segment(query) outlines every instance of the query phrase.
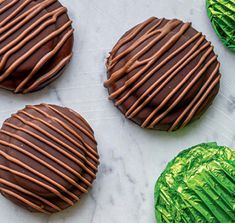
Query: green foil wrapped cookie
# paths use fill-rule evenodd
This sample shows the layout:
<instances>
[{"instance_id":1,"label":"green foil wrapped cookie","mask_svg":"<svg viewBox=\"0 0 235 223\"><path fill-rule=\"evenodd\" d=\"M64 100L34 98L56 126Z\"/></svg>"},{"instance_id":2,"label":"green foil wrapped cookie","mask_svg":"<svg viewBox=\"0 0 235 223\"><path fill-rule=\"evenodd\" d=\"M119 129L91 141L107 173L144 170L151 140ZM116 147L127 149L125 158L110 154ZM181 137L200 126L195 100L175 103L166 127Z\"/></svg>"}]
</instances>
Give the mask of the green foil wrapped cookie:
<instances>
[{"instance_id":1,"label":"green foil wrapped cookie","mask_svg":"<svg viewBox=\"0 0 235 223\"><path fill-rule=\"evenodd\" d=\"M155 207L157 222L160 223L235 223L235 151L227 147L219 146L215 143L208 143L206 144L200 144L182 152L174 159L169 163L157 182L155 188Z\"/></svg>"},{"instance_id":2,"label":"green foil wrapped cookie","mask_svg":"<svg viewBox=\"0 0 235 223\"><path fill-rule=\"evenodd\" d=\"M217 34L222 41L224 45L228 47L230 49L235 52L235 0L206 0L207 9L208 15L210 19L214 29Z\"/></svg>"}]
</instances>

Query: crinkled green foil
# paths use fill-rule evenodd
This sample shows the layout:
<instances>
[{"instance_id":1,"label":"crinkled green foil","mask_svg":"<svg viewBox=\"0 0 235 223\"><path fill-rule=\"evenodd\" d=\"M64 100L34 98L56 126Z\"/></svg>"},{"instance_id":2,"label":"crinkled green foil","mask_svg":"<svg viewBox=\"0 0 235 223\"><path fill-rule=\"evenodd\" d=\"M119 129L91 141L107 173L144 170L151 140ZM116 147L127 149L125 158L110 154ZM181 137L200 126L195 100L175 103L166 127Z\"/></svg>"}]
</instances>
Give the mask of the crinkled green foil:
<instances>
[{"instance_id":1,"label":"crinkled green foil","mask_svg":"<svg viewBox=\"0 0 235 223\"><path fill-rule=\"evenodd\" d=\"M235 52L235 0L206 0L207 9L208 15L211 21L213 27L215 31L221 40L222 40L223 44L233 51Z\"/></svg>"},{"instance_id":2,"label":"crinkled green foil","mask_svg":"<svg viewBox=\"0 0 235 223\"><path fill-rule=\"evenodd\" d=\"M155 207L157 222L160 223L235 223L235 151L227 147L219 146L215 143L208 143L206 144L200 144L182 152L173 160L169 163L157 182L155 188Z\"/></svg>"}]
</instances>

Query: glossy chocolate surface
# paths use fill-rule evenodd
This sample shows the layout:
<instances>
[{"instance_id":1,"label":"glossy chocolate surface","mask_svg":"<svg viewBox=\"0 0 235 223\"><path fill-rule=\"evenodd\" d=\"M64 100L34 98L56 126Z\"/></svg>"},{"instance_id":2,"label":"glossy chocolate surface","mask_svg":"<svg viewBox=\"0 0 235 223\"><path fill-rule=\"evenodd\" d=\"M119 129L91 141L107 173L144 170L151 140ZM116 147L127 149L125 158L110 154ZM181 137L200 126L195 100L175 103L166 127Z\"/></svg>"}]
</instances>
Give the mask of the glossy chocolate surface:
<instances>
[{"instance_id":1,"label":"glossy chocolate surface","mask_svg":"<svg viewBox=\"0 0 235 223\"><path fill-rule=\"evenodd\" d=\"M71 25L72 23L67 14L67 9L60 4L58 0L6 0L0 2L0 87L6 89L13 91L16 93L27 93L39 90L49 84L61 74L62 74L63 69L69 62L72 56L73 38L73 30Z\"/></svg>"},{"instance_id":2,"label":"glossy chocolate surface","mask_svg":"<svg viewBox=\"0 0 235 223\"><path fill-rule=\"evenodd\" d=\"M169 20L152 17L129 31L120 39L111 52L107 62L108 80L104 82L110 94L110 98L126 117L130 119L144 128L152 128L160 130L174 131L185 126L192 121L200 117L210 105L218 92L220 79L219 63L211 45L202 34L193 29L190 23L185 23L177 19Z\"/></svg>"},{"instance_id":3,"label":"glossy chocolate surface","mask_svg":"<svg viewBox=\"0 0 235 223\"><path fill-rule=\"evenodd\" d=\"M15 203L33 212L54 213L71 206L76 202L80 200L82 194L87 192L96 177L97 169L99 162L99 156L97 150L97 145L93 131L87 122L77 113L67 108L60 107L55 105L42 104L34 106L28 106L14 114L8 119L4 123L0 133L0 190L3 195Z\"/></svg>"}]
</instances>

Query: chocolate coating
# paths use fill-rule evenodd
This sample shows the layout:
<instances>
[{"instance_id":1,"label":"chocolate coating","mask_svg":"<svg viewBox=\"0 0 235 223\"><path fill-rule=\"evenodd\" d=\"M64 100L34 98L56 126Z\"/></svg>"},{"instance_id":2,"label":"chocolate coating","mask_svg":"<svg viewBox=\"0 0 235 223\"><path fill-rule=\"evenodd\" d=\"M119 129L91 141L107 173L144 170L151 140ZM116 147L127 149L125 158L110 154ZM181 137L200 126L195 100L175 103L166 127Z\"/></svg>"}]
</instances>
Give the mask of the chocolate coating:
<instances>
[{"instance_id":1,"label":"chocolate coating","mask_svg":"<svg viewBox=\"0 0 235 223\"><path fill-rule=\"evenodd\" d=\"M110 98L125 116L141 126L145 128L173 131L183 127L193 120L198 119L201 115L209 106L218 92L220 79L219 63L211 45L202 34L198 32L192 27L190 23L184 23L178 19L168 20L153 17L136 26L129 31L120 39L111 52L106 64L107 68L108 80L104 82L110 94Z\"/></svg>"},{"instance_id":2,"label":"chocolate coating","mask_svg":"<svg viewBox=\"0 0 235 223\"><path fill-rule=\"evenodd\" d=\"M54 213L71 206L76 202L80 200L82 194L87 192L96 177L97 170L99 163L99 156L97 150L97 145L93 131L87 122L77 113L70 109L61 107L55 105L41 104L40 105L28 106L14 114L4 122L2 129L0 131L0 192L7 198L17 204L33 212Z\"/></svg>"},{"instance_id":3,"label":"chocolate coating","mask_svg":"<svg viewBox=\"0 0 235 223\"><path fill-rule=\"evenodd\" d=\"M67 9L60 4L58 0L6 0L4 1L0 1L0 87L6 89L13 91L16 93L27 93L39 90L50 83L62 74L63 69L69 62L72 56L73 38L73 31L71 24L72 23L67 14Z\"/></svg>"}]
</instances>

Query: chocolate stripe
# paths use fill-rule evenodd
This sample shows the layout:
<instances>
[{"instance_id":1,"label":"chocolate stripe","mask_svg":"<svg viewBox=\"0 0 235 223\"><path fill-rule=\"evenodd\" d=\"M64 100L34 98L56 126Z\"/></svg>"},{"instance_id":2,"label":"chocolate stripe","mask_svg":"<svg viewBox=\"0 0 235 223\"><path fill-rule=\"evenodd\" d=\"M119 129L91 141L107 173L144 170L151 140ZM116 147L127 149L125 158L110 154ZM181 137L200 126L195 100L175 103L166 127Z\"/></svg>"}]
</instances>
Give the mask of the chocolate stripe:
<instances>
[{"instance_id":1,"label":"chocolate stripe","mask_svg":"<svg viewBox=\"0 0 235 223\"><path fill-rule=\"evenodd\" d=\"M11 72L15 70L17 66L18 66L23 62L37 50L41 47L46 43L51 40L55 37L63 32L70 26L72 22L70 21L67 22L67 23L54 32L52 33L48 36L39 42L25 54L13 63L0 77L0 81L2 81L8 77L11 73ZM0 65L0 69L2 69L2 68L6 62L11 52L8 52L2 59ZM18 47L18 49L20 49L22 42ZM12 51L15 50L14 48Z\"/></svg>"},{"instance_id":2,"label":"chocolate stripe","mask_svg":"<svg viewBox=\"0 0 235 223\"><path fill-rule=\"evenodd\" d=\"M10 30L11 34L15 32L23 26L39 13L47 7L57 1L55 0L47 0L43 2L38 4L31 8L21 15L17 17L9 23L8 23L3 27L0 28L0 34L7 31L8 29L13 28Z\"/></svg>"},{"instance_id":3,"label":"chocolate stripe","mask_svg":"<svg viewBox=\"0 0 235 223\"><path fill-rule=\"evenodd\" d=\"M19 113L20 115L20 113L24 114L24 115L29 117L30 119L38 121L42 123L50 129L51 129L56 132L64 138L68 140L71 143L80 148L81 148L81 145L76 143L76 141L68 135L66 134L51 123L52 124L48 123L42 119L32 115L23 110L22 109ZM85 162L95 171L97 171L97 167L95 167L92 163L88 161L84 155L80 152L72 147L68 147L71 152L76 155ZM61 141L60 142L61 144Z\"/></svg>"},{"instance_id":4,"label":"chocolate stripe","mask_svg":"<svg viewBox=\"0 0 235 223\"><path fill-rule=\"evenodd\" d=\"M25 189L10 182L4 179L1 179L0 177L0 184L5 185L25 194L33 197L39 200L53 208L58 211L61 211L61 209L57 206L53 204L47 200ZM29 205L32 207L35 207L30 204L32 204L31 201ZM21 196L22 198L24 197L22 196ZM20 196L19 194L18 196Z\"/></svg>"},{"instance_id":5,"label":"chocolate stripe","mask_svg":"<svg viewBox=\"0 0 235 223\"><path fill-rule=\"evenodd\" d=\"M74 30L70 27L72 22L68 19L64 19L67 15L67 9L59 4L57 0L43 0L39 2L37 1L27 0L17 7L14 6L14 10L0 22L0 42L6 41L14 34L20 33L17 36L5 44L0 50L1 59L0 60L0 68L1 72L0 77L1 87L12 90L16 93L22 92L23 93L28 93L36 90L48 84L58 76L63 67L67 65L72 57L72 53L62 55L61 50L66 52L70 50L62 50L63 44L72 44L72 38ZM19 75L19 79L14 82L9 86L6 80L11 79L15 72L19 72L18 68L26 61L30 60L30 56L34 55L38 50L42 50L44 45L55 39L58 39L55 44L49 52L45 51L45 55L44 55L36 61L36 65L33 64L25 73L25 75ZM18 57L16 56L18 52L22 52L37 36L43 36L34 45ZM43 68L50 60L53 66L48 65L49 69L45 69L44 73L38 75L39 70ZM51 60L56 54L59 58L58 64L54 64ZM44 32L47 32L47 29L51 31L44 38ZM55 29L50 30L52 25L54 25ZM64 20L64 22L57 23L62 20ZM19 86L14 86L16 82ZM5 11L5 7L1 10ZM61 54L57 55L58 51ZM49 6L52 8L48 10ZM38 16L42 13L41 17Z\"/></svg>"},{"instance_id":6,"label":"chocolate stripe","mask_svg":"<svg viewBox=\"0 0 235 223\"><path fill-rule=\"evenodd\" d=\"M65 65L69 63L69 62L72 57L72 53L63 59L51 70L50 71L39 78L31 85L29 87L23 91L23 93L27 93L31 91L33 91L33 89L35 89L40 86L40 85L44 83L55 75L60 71L61 71L64 66L65 68Z\"/></svg>"},{"instance_id":7,"label":"chocolate stripe","mask_svg":"<svg viewBox=\"0 0 235 223\"><path fill-rule=\"evenodd\" d=\"M48 145L54 149L58 151L64 155L69 159L73 161L74 161L74 159L76 160L76 158L74 158L74 157L59 147L47 140L42 137L41 137L38 135L24 128L20 128L11 124L6 122L5 125L8 126L9 126L16 129L24 132L28 134L38 140ZM74 174L80 177L81 180L85 180L84 179L80 174L75 171L73 171ZM87 184L87 181L83 181L86 182ZM73 158L71 158L72 156Z\"/></svg>"},{"instance_id":8,"label":"chocolate stripe","mask_svg":"<svg viewBox=\"0 0 235 223\"><path fill-rule=\"evenodd\" d=\"M48 26L55 23L58 17L65 12L66 12L66 9L62 7L58 9L57 9L54 11L45 15L38 20L37 20L20 34L17 38L10 42L2 48L0 50L0 54L7 53L5 52L10 50L11 53L11 55L8 51L8 57L10 57L14 52L15 48L14 47L11 51L10 49L15 45L17 44L18 48L18 49L24 46L25 45L36 36L41 32ZM1 42L7 39L12 33L10 33L8 32L0 37L0 42ZM40 25L41 23L42 25L32 33L30 32L39 25ZM43 23L42 22L46 19L50 17L52 17L53 18L42 24ZM21 42L19 41L24 40ZM31 33L30 34L30 35L27 34ZM4 66L4 65L5 64L1 65Z\"/></svg>"},{"instance_id":9,"label":"chocolate stripe","mask_svg":"<svg viewBox=\"0 0 235 223\"><path fill-rule=\"evenodd\" d=\"M144 125L163 107L167 104L167 103L179 90L192 76L196 71L203 63L207 58L207 56L211 53L212 49L211 47L209 51L204 54L198 64L194 67L194 69L189 72L186 76L177 86L177 87L172 90L172 91L154 111L150 114L149 119L146 120L143 125ZM173 104L162 114L158 117L163 118L160 116L163 116L170 111L173 107L177 106L177 105L180 101L193 86L196 82L204 73L209 67L217 58L217 56L215 56L208 62L207 62L205 66L200 71L193 79L184 90L177 98ZM158 118L156 118L150 125L150 127L153 127L158 122Z\"/></svg>"},{"instance_id":10,"label":"chocolate stripe","mask_svg":"<svg viewBox=\"0 0 235 223\"><path fill-rule=\"evenodd\" d=\"M129 96L139 88L157 71L168 62L175 57L179 53L183 50L194 41L201 36L201 33L199 33L197 34L178 49L174 52L172 53L157 66L150 72L140 81L133 87L124 95L120 97L120 99L114 104L118 105L122 104ZM163 75L159 80L154 83L154 86L162 80L166 75ZM199 42L200 45L204 38L204 37L202 37ZM130 108L126 115L128 115L129 111L130 113L132 109ZM152 85L144 94L151 89L153 85ZM191 50L190 52L192 52ZM189 53L188 55L190 55Z\"/></svg>"},{"instance_id":11,"label":"chocolate stripe","mask_svg":"<svg viewBox=\"0 0 235 223\"><path fill-rule=\"evenodd\" d=\"M60 50L65 43L72 35L74 31L73 29L71 30L63 36L63 38L59 41L57 45L54 49L54 50L45 55L35 66L33 70L31 72L17 87L15 91L15 93L18 93L30 80L48 61L49 60ZM30 90L29 89L28 87L25 91L24 89L24 93L26 93ZM69 59L70 61L70 59L72 55L70 55ZM31 89L33 88L32 86Z\"/></svg>"},{"instance_id":12,"label":"chocolate stripe","mask_svg":"<svg viewBox=\"0 0 235 223\"><path fill-rule=\"evenodd\" d=\"M188 117L183 124L182 127L184 127L192 118L194 114L201 105L202 103L213 89L219 82L221 77L221 75L219 75L213 82L210 86L209 88L205 93L200 100L195 106L195 107L190 113Z\"/></svg>"},{"instance_id":13,"label":"chocolate stripe","mask_svg":"<svg viewBox=\"0 0 235 223\"><path fill-rule=\"evenodd\" d=\"M16 150L33 159L39 163L43 165L57 174L61 177L63 178L74 186L76 187L84 193L87 193L87 190L79 185L71 178L67 176L63 173L51 165L49 164L45 161L39 158L35 155L21 148L10 143L1 142L0 140L0 144L2 144ZM14 138L18 138L16 137L14 137L14 135L3 130L0 130L0 132L6 135L10 136ZM50 158L51 160L51 156L50 154Z\"/></svg>"},{"instance_id":14,"label":"chocolate stripe","mask_svg":"<svg viewBox=\"0 0 235 223\"><path fill-rule=\"evenodd\" d=\"M92 132L88 131L83 127L79 125L73 120L64 114L59 111L55 108L49 105L44 105L46 106L58 114L73 125L74 126L84 133L86 136L94 142L96 143L96 142L92 134ZM93 149L92 151L96 153Z\"/></svg>"},{"instance_id":15,"label":"chocolate stripe","mask_svg":"<svg viewBox=\"0 0 235 223\"><path fill-rule=\"evenodd\" d=\"M18 7L17 8L17 9L10 14L10 15L0 22L0 27L2 27L12 19L19 13L28 5L29 5L30 2L32 2L32 0L26 0Z\"/></svg>"},{"instance_id":16,"label":"chocolate stripe","mask_svg":"<svg viewBox=\"0 0 235 223\"><path fill-rule=\"evenodd\" d=\"M79 200L79 198L70 192L65 188L59 184L48 177L32 168L26 164L15 158L9 155L2 151L0 151L0 155L11 162L16 164L24 168L34 174L40 177L50 183L56 187L57 187L64 192L69 194L72 197L77 200ZM73 205L73 201L64 196L63 195L63 200L67 202L69 205ZM8 144L3 141L0 140L0 144L4 144L4 142L6 146L10 146Z\"/></svg>"},{"instance_id":17,"label":"chocolate stripe","mask_svg":"<svg viewBox=\"0 0 235 223\"><path fill-rule=\"evenodd\" d=\"M6 11L13 6L18 2L20 1L18 0L12 0L12 1L1 9L0 10L0 14L4 13Z\"/></svg>"},{"instance_id":18,"label":"chocolate stripe","mask_svg":"<svg viewBox=\"0 0 235 223\"><path fill-rule=\"evenodd\" d=\"M200 38L200 39L190 51L178 62L168 71L164 74L150 87L147 90L136 102L127 112L126 115L132 118L133 117L148 103L150 102L150 100L163 88L158 87L155 92L151 95L153 96L148 98L138 106L139 102L140 102L149 94L163 81L164 81L161 86L164 87L175 75L178 72L185 66L190 62L189 57L195 58L194 57L196 56L207 47L207 45L202 47L198 50L196 50L201 43L203 42L204 38L204 36ZM164 64L160 63L158 68L158 66L151 72L149 73L152 75L162 66L166 63L172 58L168 56L164 62ZM143 83L144 82L140 82L140 85L137 86L140 87ZM148 74L147 76L146 74L146 79L149 78ZM173 57L176 56L175 54Z\"/></svg>"},{"instance_id":19,"label":"chocolate stripe","mask_svg":"<svg viewBox=\"0 0 235 223\"><path fill-rule=\"evenodd\" d=\"M110 78L106 81L105 82L105 86L108 87L113 84L113 83L119 79L124 75L126 71L130 71L130 67L133 67L133 64L142 56L148 51L158 42L171 31L177 27L180 23L180 21L178 20L171 20L173 21L169 21L164 28L165 29L161 29L154 31L152 35L154 36L155 34L160 33L159 35L158 35L149 43L128 61L125 66L121 68L117 71L112 74ZM146 36L142 37L145 40L151 37L151 33L150 33L145 37ZM136 47L142 42L137 40L137 44L138 43L135 47Z\"/></svg>"},{"instance_id":20,"label":"chocolate stripe","mask_svg":"<svg viewBox=\"0 0 235 223\"><path fill-rule=\"evenodd\" d=\"M57 122L62 126L69 132L77 139L82 143L82 145L73 140L74 145L78 146L81 150L82 149L85 154L95 162L97 163L99 162L97 158L88 151L90 147L87 144L84 139L71 128L66 124L58 118L56 117L54 117L48 114L42 110L35 106L28 106L26 107L35 110L46 117L51 119ZM85 148L82 146L83 145L87 148Z\"/></svg>"},{"instance_id":21,"label":"chocolate stripe","mask_svg":"<svg viewBox=\"0 0 235 223\"><path fill-rule=\"evenodd\" d=\"M220 64L217 64L216 69L215 67L214 71L207 81L206 80L205 84L200 90L194 99L187 107L184 111L178 118L172 126L170 130L170 131L175 128L189 111L192 110L196 111L199 106L201 105L200 101L196 101L199 100L197 99L204 98L208 95L213 88L211 88L210 85L212 81L215 77L219 70ZM187 125L190 121L192 119L193 115L189 115L191 116L188 116L188 120L185 120L184 125ZM218 83L221 77L221 75L219 75L216 81L216 83ZM207 94L206 88L210 87L209 93ZM194 109L191 108L195 107L194 108Z\"/></svg>"},{"instance_id":22,"label":"chocolate stripe","mask_svg":"<svg viewBox=\"0 0 235 223\"><path fill-rule=\"evenodd\" d=\"M32 207L40 212L48 214L50 213L44 210L44 209L37 205L24 198L18 194L14 192L9 190L2 187L0 187L0 191L4 193L14 197L27 205Z\"/></svg>"},{"instance_id":23,"label":"chocolate stripe","mask_svg":"<svg viewBox=\"0 0 235 223\"><path fill-rule=\"evenodd\" d=\"M138 80L140 76L150 68L152 64L161 57L172 45L176 43L176 42L187 29L189 26L189 24L185 24L178 33L177 33L166 43L162 46L162 48L151 57L147 59L140 62L137 62L137 66L135 66L132 68L128 68L128 72L130 72L135 69L139 66L145 64L147 65L127 81L126 82L123 86L116 91L111 94L109 98L114 99L120 95L125 90L131 85ZM157 36L156 38L158 38Z\"/></svg>"},{"instance_id":24,"label":"chocolate stripe","mask_svg":"<svg viewBox=\"0 0 235 223\"><path fill-rule=\"evenodd\" d=\"M70 200L69 202L68 199L57 190L54 188L40 181L25 174L9 168L5 166L1 165L0 164L0 169L2 169L2 170L10 172L10 173L23 178L28 180L39 185L44 188L48 190L49 191L50 191L55 195L59 197L59 198L63 200L67 203L70 204Z\"/></svg>"},{"instance_id":25,"label":"chocolate stripe","mask_svg":"<svg viewBox=\"0 0 235 223\"><path fill-rule=\"evenodd\" d=\"M207 102L204 100L199 104L195 103L204 95L199 91L209 84L215 86L208 92L211 102L217 93L220 79L219 69L217 69L218 62L210 43L206 41L205 36L197 32L192 28L190 23L184 23L176 19L171 20L151 18L150 19L138 25L121 38L114 47L107 61L108 80L104 84L109 90L109 96L125 115L143 127L162 129L166 130L167 125L169 131L173 131L184 126L201 112L199 108L204 110L208 107L203 104ZM187 119L186 114L188 115L188 107L194 110L193 117ZM200 89L194 89L197 84ZM193 88L195 96L191 94ZM191 101L186 100L189 96ZM210 78L210 82L206 81ZM178 47L175 47L176 43Z\"/></svg>"},{"instance_id":26,"label":"chocolate stripe","mask_svg":"<svg viewBox=\"0 0 235 223\"><path fill-rule=\"evenodd\" d=\"M62 161L53 156L44 150L27 140L15 134L8 132L5 131L5 135L6 134L22 142L32 148L44 155L48 158L52 160L76 176L78 176L87 186L91 186L90 182L88 181L77 172L74 170L68 165ZM7 126L13 129L15 129L19 131L26 132L27 134L27 131L10 123L3 123Z\"/></svg>"},{"instance_id":27,"label":"chocolate stripe","mask_svg":"<svg viewBox=\"0 0 235 223\"><path fill-rule=\"evenodd\" d=\"M38 131L43 134L46 138L51 139L69 150L74 154L74 149L54 136L53 136L46 131L40 127L28 121L22 117L17 114L16 114L12 116L16 118L19 120L26 125L27 125ZM47 140L48 139L42 138L39 139L52 147L57 149L59 151L65 155L74 162L78 164L82 168L93 177L95 177L95 174L88 168L79 160L73 155L72 155L54 144ZM40 138L39 137L38 135L34 134L35 139L36 138Z\"/></svg>"},{"instance_id":28,"label":"chocolate stripe","mask_svg":"<svg viewBox=\"0 0 235 223\"><path fill-rule=\"evenodd\" d=\"M95 140L93 131L89 125L78 113L74 112L70 109L61 107L55 105L39 104L41 105L28 106L14 114L4 122L2 129L0 131L0 169L1 175L0 182L0 186L12 192L17 194L17 196L5 196L9 199L26 208L31 211L41 212L45 211L50 213L54 213L67 208L80 200L81 196L88 191L96 177L99 163L99 156L97 150L97 144ZM92 132L93 140L91 141L83 131ZM81 128L79 129L73 125L74 121ZM70 118L73 122L69 122L65 117ZM88 148L93 150L95 154L91 153ZM38 209L35 205L39 206L42 210ZM86 144L90 147L85 146Z\"/></svg>"},{"instance_id":29,"label":"chocolate stripe","mask_svg":"<svg viewBox=\"0 0 235 223\"><path fill-rule=\"evenodd\" d=\"M141 44L145 41L153 36L158 32L160 32L160 31L149 33L152 31L160 25L163 20L161 20L149 30L146 31L145 36L145 37L140 39L140 40L134 42L128 49L124 51L120 54L114 58L112 60L112 65L108 68L110 69L114 66L115 66L118 61L123 57L125 56ZM150 20L148 20L142 24L138 27L137 26L137 31L132 34L132 32L129 38L129 35L127 39L126 38L122 39L125 41L120 41L120 43L116 44L118 45L114 47L114 53L124 44L131 40L133 38L137 36L135 35L138 35L140 31L142 31L149 23L153 21L152 17Z\"/></svg>"}]
</instances>

